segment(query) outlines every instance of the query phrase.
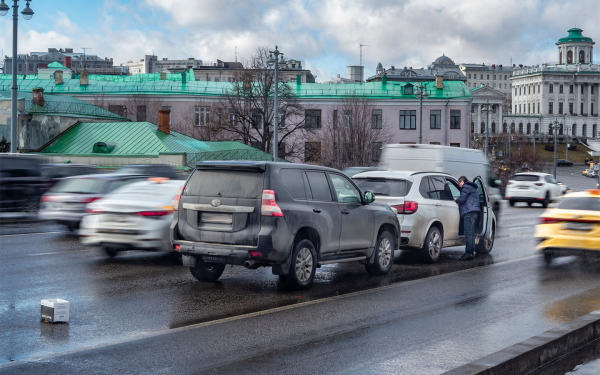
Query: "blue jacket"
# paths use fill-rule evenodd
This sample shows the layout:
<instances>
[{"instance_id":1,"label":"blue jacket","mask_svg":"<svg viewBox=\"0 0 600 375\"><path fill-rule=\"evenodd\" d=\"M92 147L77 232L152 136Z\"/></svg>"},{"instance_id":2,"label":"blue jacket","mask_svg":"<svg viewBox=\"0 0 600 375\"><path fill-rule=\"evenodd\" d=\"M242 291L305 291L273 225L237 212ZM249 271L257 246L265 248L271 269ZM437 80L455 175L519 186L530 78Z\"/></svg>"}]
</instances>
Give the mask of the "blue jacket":
<instances>
[{"instance_id":1,"label":"blue jacket","mask_svg":"<svg viewBox=\"0 0 600 375\"><path fill-rule=\"evenodd\" d=\"M456 199L456 203L459 205L460 215L463 216L470 212L480 212L480 207L479 196L477 190L477 185L474 183L469 181L464 184L460 191L460 196Z\"/></svg>"}]
</instances>

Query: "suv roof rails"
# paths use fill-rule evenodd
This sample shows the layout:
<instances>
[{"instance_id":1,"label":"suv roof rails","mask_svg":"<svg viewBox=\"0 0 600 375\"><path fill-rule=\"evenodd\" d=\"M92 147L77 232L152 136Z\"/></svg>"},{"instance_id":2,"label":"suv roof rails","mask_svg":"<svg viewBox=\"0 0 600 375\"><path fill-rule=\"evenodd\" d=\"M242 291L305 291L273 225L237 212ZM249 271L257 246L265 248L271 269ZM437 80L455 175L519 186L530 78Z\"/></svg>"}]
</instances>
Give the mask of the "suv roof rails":
<instances>
[{"instance_id":1,"label":"suv roof rails","mask_svg":"<svg viewBox=\"0 0 600 375\"><path fill-rule=\"evenodd\" d=\"M447 175L453 177L453 176L448 173L444 172L428 171L418 171L420 172L415 172L410 175L413 176L419 174L431 173L442 174Z\"/></svg>"}]
</instances>

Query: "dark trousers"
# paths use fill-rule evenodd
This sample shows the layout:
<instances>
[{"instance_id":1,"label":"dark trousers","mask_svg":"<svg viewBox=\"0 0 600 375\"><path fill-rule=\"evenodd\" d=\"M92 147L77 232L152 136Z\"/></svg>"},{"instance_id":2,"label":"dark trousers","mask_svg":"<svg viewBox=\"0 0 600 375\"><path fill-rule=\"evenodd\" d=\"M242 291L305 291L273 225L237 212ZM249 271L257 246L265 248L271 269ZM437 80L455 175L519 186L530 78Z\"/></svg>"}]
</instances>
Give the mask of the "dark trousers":
<instances>
[{"instance_id":1,"label":"dark trousers","mask_svg":"<svg viewBox=\"0 0 600 375\"><path fill-rule=\"evenodd\" d=\"M464 215L464 230L466 242L466 247L465 252L468 254L474 254L475 250L475 226L479 213L477 212L470 212Z\"/></svg>"}]
</instances>

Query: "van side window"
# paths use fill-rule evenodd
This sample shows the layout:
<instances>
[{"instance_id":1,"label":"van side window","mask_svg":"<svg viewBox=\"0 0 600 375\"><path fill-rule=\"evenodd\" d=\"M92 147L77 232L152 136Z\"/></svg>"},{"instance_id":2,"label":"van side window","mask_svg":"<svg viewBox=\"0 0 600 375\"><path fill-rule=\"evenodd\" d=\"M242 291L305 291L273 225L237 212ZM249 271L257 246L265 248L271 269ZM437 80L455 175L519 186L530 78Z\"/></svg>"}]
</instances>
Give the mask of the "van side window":
<instances>
[{"instance_id":1,"label":"van side window","mask_svg":"<svg viewBox=\"0 0 600 375\"><path fill-rule=\"evenodd\" d=\"M302 200L306 200L306 192L304 184L304 180L300 169L280 169L280 178L285 188L293 199Z\"/></svg>"},{"instance_id":2,"label":"van side window","mask_svg":"<svg viewBox=\"0 0 600 375\"><path fill-rule=\"evenodd\" d=\"M330 188L329 183L326 176L324 172L306 172L306 176L307 176L310 187L311 197L312 195L312 200L323 201L333 201Z\"/></svg>"}]
</instances>

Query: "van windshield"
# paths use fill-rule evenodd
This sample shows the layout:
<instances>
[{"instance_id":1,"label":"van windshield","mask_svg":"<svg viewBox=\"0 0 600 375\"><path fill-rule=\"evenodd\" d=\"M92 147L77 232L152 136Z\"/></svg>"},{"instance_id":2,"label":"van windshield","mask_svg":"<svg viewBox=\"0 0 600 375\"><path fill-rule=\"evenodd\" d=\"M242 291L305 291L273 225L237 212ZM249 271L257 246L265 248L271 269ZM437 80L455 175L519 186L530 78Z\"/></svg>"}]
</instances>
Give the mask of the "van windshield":
<instances>
[{"instance_id":1,"label":"van windshield","mask_svg":"<svg viewBox=\"0 0 600 375\"><path fill-rule=\"evenodd\" d=\"M186 185L184 195L219 197L232 198L256 198L262 193L264 172L245 171L232 169L234 170L195 170Z\"/></svg>"},{"instance_id":2,"label":"van windshield","mask_svg":"<svg viewBox=\"0 0 600 375\"><path fill-rule=\"evenodd\" d=\"M398 197L402 197L406 196L412 184L411 182L403 179L368 178L356 178L354 181L362 191L372 191L375 195L380 195Z\"/></svg>"}]
</instances>

